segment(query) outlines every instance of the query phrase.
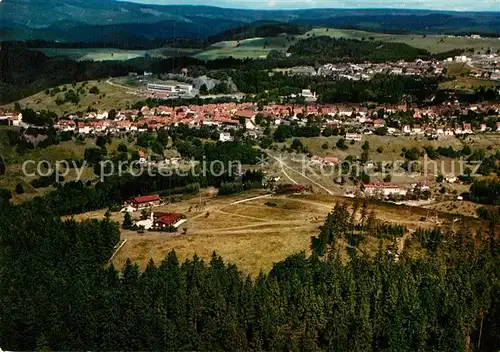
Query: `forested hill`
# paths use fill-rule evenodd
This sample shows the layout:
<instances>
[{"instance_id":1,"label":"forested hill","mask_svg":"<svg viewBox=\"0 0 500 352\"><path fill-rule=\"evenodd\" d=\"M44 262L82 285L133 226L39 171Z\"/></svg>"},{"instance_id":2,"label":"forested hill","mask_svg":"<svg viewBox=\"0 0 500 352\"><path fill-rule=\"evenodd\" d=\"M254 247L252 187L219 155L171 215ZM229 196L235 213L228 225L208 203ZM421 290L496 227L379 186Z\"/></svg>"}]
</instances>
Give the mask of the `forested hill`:
<instances>
[{"instance_id":1,"label":"forested hill","mask_svg":"<svg viewBox=\"0 0 500 352\"><path fill-rule=\"evenodd\" d=\"M359 62L365 61L376 62L396 61L398 60L413 61L419 58L425 58L429 56L429 52L425 50L416 48L403 43L392 43L368 40L359 40L339 38L333 38L325 36L319 36L302 40L291 46L288 51L295 56L317 60L319 62L331 62L337 60L349 60Z\"/></svg>"},{"instance_id":2,"label":"forested hill","mask_svg":"<svg viewBox=\"0 0 500 352\"><path fill-rule=\"evenodd\" d=\"M418 230L413 238L426 254L418 259L403 255L398 259L382 250L372 259L352 249L346 263L340 260L336 245L337 241L354 243L369 235L394 242L405 227L384 225L361 209L361 214L352 214L346 205L338 204L312 242L314 253L310 258L301 253L290 257L254 279L244 276L235 265L226 265L216 254L208 264L196 257L181 264L173 251L162 263L150 263L143 273L130 261L121 272L106 265L119 238L118 225L108 220L62 221L42 199L20 206L9 206L0 195L0 268L0 341L2 348L10 350L226 350L230 351L245 350L424 351L472 351L480 344L480 351L497 351L500 347L498 322L500 318L499 239L495 232L472 236L465 227L454 235L440 230ZM73 196L71 204L81 200Z\"/></svg>"},{"instance_id":3,"label":"forested hill","mask_svg":"<svg viewBox=\"0 0 500 352\"><path fill-rule=\"evenodd\" d=\"M311 26L303 25L298 25L276 22L257 22L251 25L233 28L227 30L214 36L209 37L208 42L210 43L214 43L222 41L230 41L237 40L235 41L258 37L274 37L282 34L295 35L300 35L304 34L312 28Z\"/></svg>"},{"instance_id":4,"label":"forested hill","mask_svg":"<svg viewBox=\"0 0 500 352\"><path fill-rule=\"evenodd\" d=\"M40 52L26 49L17 45L3 44L0 53L0 70L2 73L0 77L0 103L4 103L17 100L28 95L34 94L47 88L63 84L112 76L126 75L129 71L134 71L134 67L126 63L118 62L77 62L64 57L53 57L49 58Z\"/></svg>"},{"instance_id":5,"label":"forested hill","mask_svg":"<svg viewBox=\"0 0 500 352\"><path fill-rule=\"evenodd\" d=\"M71 28L87 25L102 26L112 26L126 24L148 24L163 23L162 32L168 32L176 27L191 31L198 31L201 36L209 36L215 34L212 30L222 31L229 28L235 28L258 21L275 21L303 25L357 28L375 31L392 32L431 33L435 34L465 32L483 32L500 34L500 23L498 19L498 12L464 12L394 9L341 9L263 10L236 9L207 6L172 5L168 6L134 3L125 1L105 0L4 0L0 2L0 27L9 28L11 35L32 35L31 39L56 39L45 36L56 32L71 32ZM140 26L124 26L120 32L130 35L141 30ZM9 40L19 40L20 38L9 37ZM160 32L158 38L165 39Z\"/></svg>"}]
</instances>

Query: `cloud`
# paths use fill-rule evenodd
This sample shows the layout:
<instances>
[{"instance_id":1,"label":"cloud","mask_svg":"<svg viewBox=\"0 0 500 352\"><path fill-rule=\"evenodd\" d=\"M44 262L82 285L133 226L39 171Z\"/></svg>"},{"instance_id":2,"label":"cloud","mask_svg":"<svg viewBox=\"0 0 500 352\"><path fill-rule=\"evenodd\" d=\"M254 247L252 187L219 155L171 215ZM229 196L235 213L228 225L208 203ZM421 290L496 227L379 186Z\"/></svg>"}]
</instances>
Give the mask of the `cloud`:
<instances>
[{"instance_id":1,"label":"cloud","mask_svg":"<svg viewBox=\"0 0 500 352\"><path fill-rule=\"evenodd\" d=\"M208 4L206 0L133 0L137 2L152 4L178 4L201 5L209 5L236 8L271 9L289 9L312 8L395 8L418 9L450 10L465 11L500 11L500 0L443 0L439 1L431 0L330 0L232 0L212 0Z\"/></svg>"}]
</instances>

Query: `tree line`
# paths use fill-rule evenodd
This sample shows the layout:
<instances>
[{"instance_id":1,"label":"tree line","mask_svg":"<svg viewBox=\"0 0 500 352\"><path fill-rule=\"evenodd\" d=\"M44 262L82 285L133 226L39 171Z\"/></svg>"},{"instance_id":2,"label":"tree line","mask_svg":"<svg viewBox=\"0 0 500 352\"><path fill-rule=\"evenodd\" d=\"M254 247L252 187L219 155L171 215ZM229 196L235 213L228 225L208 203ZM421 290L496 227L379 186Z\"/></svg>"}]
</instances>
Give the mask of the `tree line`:
<instances>
[{"instance_id":1,"label":"tree line","mask_svg":"<svg viewBox=\"0 0 500 352\"><path fill-rule=\"evenodd\" d=\"M276 264L270 271L253 278L247 276L215 254L207 263L196 256L181 262L173 251L161 262L150 262L143 272L131 260L120 270L107 263L119 238L118 225L109 220L63 221L49 208L32 203L19 206L8 206L0 212L1 275L0 280L0 337L3 348L11 350L322 350L349 351L392 350L431 350L435 351L468 350L495 351L500 347L498 323L499 315L499 282L498 237L492 235L471 235L466 229L452 236L440 230L421 231L414 239L421 242L427 254L417 259L403 254L396 261L394 254L380 249L374 257L363 254L357 245L362 239L353 235L373 236L380 233L393 234L387 238L397 238L405 228L386 228L377 225L378 220L363 205L355 211L338 204L322 226L320 237L328 240L327 247L321 254L313 250L313 255L295 254ZM349 260L343 262L339 253L341 241L350 240Z\"/></svg>"}]
</instances>

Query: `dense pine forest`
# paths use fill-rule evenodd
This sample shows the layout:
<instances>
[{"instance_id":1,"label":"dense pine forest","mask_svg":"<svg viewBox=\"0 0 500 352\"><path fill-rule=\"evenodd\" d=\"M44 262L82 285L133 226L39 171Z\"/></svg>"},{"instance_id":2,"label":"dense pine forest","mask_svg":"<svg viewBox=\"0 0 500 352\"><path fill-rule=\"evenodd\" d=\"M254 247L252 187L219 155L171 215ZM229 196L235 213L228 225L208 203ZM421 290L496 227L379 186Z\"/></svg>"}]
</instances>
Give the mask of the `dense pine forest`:
<instances>
[{"instance_id":1,"label":"dense pine forest","mask_svg":"<svg viewBox=\"0 0 500 352\"><path fill-rule=\"evenodd\" d=\"M288 51L294 55L298 55L302 58L310 58L322 62L342 61L347 59L356 62L370 61L371 62L383 62L400 60L413 61L419 58L425 58L429 56L429 52L422 49L418 49L403 43L390 43L378 41L337 38L333 38L325 36L319 36L303 40L291 46Z\"/></svg>"},{"instance_id":2,"label":"dense pine forest","mask_svg":"<svg viewBox=\"0 0 500 352\"><path fill-rule=\"evenodd\" d=\"M158 74L170 72L178 72L186 66L194 77L206 74L212 77L226 79L230 77L242 93L259 94L255 99L277 99L279 95L286 95L300 91L305 87L310 87L318 93L324 103L377 101L381 103L398 101L405 95L417 102L436 94L438 83L453 77L395 77L381 75L370 81L351 82L347 80L327 81L314 77L279 74L270 75L267 71L276 68L286 68L301 65L316 66L321 63L334 62L356 62L370 60L374 62L403 59L412 60L421 57L431 58L426 52L404 44L336 39L324 37L314 37L300 42L289 49L294 54L290 57L269 55L267 59L247 59L243 60L231 58L204 61L191 57L175 57L164 59L149 57L138 58L125 61L115 61L103 62L87 61L77 62L64 57L49 57L40 52L30 49L30 43L4 42L0 51L0 104L5 104L59 85L95 79L106 79L110 77L124 76L131 72L149 71ZM474 101L484 97L487 93L468 94L467 101ZM489 95L497 94L493 90ZM466 98L456 97L462 101Z\"/></svg>"},{"instance_id":3,"label":"dense pine forest","mask_svg":"<svg viewBox=\"0 0 500 352\"><path fill-rule=\"evenodd\" d=\"M0 204L0 344L3 349L18 350L318 350L353 351L385 350L390 351L492 351L500 349L499 302L499 242L494 226L489 233L472 235L464 228L454 235L440 230L419 230L412 241L418 241L427 254L417 259L404 254L398 257L381 248L375 257L369 257L356 250L356 242L369 235L391 240L399 237L406 230L401 226L390 226L377 220L364 205L353 209L341 204L336 206L312 241L313 255L296 254L275 265L272 270L253 279L239 272L237 267L226 263L215 254L208 263L196 257L181 263L173 251L160 263L152 263L142 272L130 261L122 271L106 265L119 238L118 225L107 219L85 221L61 220L47 204L33 202L18 206ZM350 243L350 259L343 262L337 254L343 241Z\"/></svg>"}]
</instances>

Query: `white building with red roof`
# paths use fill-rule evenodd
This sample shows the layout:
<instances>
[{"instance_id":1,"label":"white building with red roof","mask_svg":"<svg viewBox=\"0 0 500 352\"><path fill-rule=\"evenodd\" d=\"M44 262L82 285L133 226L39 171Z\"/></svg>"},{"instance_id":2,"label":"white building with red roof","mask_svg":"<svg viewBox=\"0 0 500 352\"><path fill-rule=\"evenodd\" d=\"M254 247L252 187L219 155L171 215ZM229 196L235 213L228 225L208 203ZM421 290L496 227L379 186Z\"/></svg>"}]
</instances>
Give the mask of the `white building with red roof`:
<instances>
[{"instance_id":1,"label":"white building with red roof","mask_svg":"<svg viewBox=\"0 0 500 352\"><path fill-rule=\"evenodd\" d=\"M380 196L385 197L393 195L404 196L408 194L408 189L402 186L397 185L390 183L377 182L372 184L363 184L363 191L366 196Z\"/></svg>"}]
</instances>

